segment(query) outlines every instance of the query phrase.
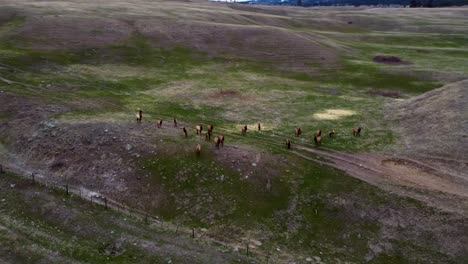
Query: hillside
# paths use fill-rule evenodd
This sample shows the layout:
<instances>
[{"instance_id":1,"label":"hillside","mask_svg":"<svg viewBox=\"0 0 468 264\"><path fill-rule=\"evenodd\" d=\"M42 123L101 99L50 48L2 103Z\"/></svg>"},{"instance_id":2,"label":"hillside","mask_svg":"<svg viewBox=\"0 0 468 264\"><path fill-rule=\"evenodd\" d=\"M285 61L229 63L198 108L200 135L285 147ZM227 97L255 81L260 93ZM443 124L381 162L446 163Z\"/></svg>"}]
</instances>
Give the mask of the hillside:
<instances>
[{"instance_id":1,"label":"hillside","mask_svg":"<svg viewBox=\"0 0 468 264\"><path fill-rule=\"evenodd\" d=\"M466 184L466 117L466 81L468 77L468 8L459 7L424 9L271 6L222 3L198 0L177 1L149 0L110 1L80 0L56 1L6 0L0 2L0 164L5 172L0 174L0 263L142 263L157 262L190 263L462 263L467 257L468 188ZM138 110L142 110L141 123L135 119ZM296 128L301 128L302 135L295 135ZM224 135L223 144L214 141ZM352 130L361 126L360 135ZM207 133L209 124L215 128Z\"/></svg>"}]
</instances>

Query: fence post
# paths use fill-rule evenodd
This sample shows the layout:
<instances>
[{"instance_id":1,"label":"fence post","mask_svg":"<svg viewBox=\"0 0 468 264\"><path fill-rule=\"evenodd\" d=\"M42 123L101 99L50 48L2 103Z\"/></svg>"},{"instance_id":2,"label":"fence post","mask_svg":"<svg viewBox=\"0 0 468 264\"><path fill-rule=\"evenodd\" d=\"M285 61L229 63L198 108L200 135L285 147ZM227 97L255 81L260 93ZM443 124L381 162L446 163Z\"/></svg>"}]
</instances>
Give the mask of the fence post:
<instances>
[{"instance_id":1,"label":"fence post","mask_svg":"<svg viewBox=\"0 0 468 264\"><path fill-rule=\"evenodd\" d=\"M104 197L105 208L107 211L108 208L107 199L108 198Z\"/></svg>"},{"instance_id":2,"label":"fence post","mask_svg":"<svg viewBox=\"0 0 468 264\"><path fill-rule=\"evenodd\" d=\"M69 187L67 183L65 187L66 187L66 194L68 197L69 193Z\"/></svg>"},{"instance_id":3,"label":"fence post","mask_svg":"<svg viewBox=\"0 0 468 264\"><path fill-rule=\"evenodd\" d=\"M192 238L195 238L195 228L192 228Z\"/></svg>"}]
</instances>

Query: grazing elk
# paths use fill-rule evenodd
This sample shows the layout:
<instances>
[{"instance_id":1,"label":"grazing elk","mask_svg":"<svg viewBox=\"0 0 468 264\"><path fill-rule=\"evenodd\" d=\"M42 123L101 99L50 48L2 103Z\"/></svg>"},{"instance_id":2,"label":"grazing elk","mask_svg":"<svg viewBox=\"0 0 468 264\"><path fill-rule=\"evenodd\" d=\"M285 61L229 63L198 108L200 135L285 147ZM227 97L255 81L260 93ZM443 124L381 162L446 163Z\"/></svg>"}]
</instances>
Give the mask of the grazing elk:
<instances>
[{"instance_id":1,"label":"grazing elk","mask_svg":"<svg viewBox=\"0 0 468 264\"><path fill-rule=\"evenodd\" d=\"M301 128L296 128L295 131L295 137L299 137L300 136L302 132Z\"/></svg>"},{"instance_id":2,"label":"grazing elk","mask_svg":"<svg viewBox=\"0 0 468 264\"><path fill-rule=\"evenodd\" d=\"M319 131L318 129L315 133L315 136L320 137L322 132L320 128Z\"/></svg>"},{"instance_id":3,"label":"grazing elk","mask_svg":"<svg viewBox=\"0 0 468 264\"><path fill-rule=\"evenodd\" d=\"M245 136L247 131L247 125L246 125L242 127L241 132L242 130L242 135Z\"/></svg>"},{"instance_id":4,"label":"grazing elk","mask_svg":"<svg viewBox=\"0 0 468 264\"><path fill-rule=\"evenodd\" d=\"M214 139L216 148L220 148L219 147L221 143L221 141L220 137L218 137Z\"/></svg>"},{"instance_id":5,"label":"grazing elk","mask_svg":"<svg viewBox=\"0 0 468 264\"><path fill-rule=\"evenodd\" d=\"M162 128L162 126L163 120L157 120L156 124L158 128Z\"/></svg>"},{"instance_id":6,"label":"grazing elk","mask_svg":"<svg viewBox=\"0 0 468 264\"><path fill-rule=\"evenodd\" d=\"M174 127L177 127L177 122L176 118L173 119Z\"/></svg>"},{"instance_id":7,"label":"grazing elk","mask_svg":"<svg viewBox=\"0 0 468 264\"><path fill-rule=\"evenodd\" d=\"M354 137L359 136L360 136L361 128L362 127L357 127L359 128L353 128L353 136L356 136Z\"/></svg>"},{"instance_id":8,"label":"grazing elk","mask_svg":"<svg viewBox=\"0 0 468 264\"><path fill-rule=\"evenodd\" d=\"M258 123L258 130L261 131L261 125L262 124Z\"/></svg>"},{"instance_id":9,"label":"grazing elk","mask_svg":"<svg viewBox=\"0 0 468 264\"><path fill-rule=\"evenodd\" d=\"M286 142L287 149L291 149L291 140L289 139L287 139Z\"/></svg>"},{"instance_id":10,"label":"grazing elk","mask_svg":"<svg viewBox=\"0 0 468 264\"><path fill-rule=\"evenodd\" d=\"M222 135L218 136L218 137L220 141L221 147L225 146L224 145L224 138L226 138Z\"/></svg>"},{"instance_id":11,"label":"grazing elk","mask_svg":"<svg viewBox=\"0 0 468 264\"><path fill-rule=\"evenodd\" d=\"M196 155L199 156L200 156L201 152L201 146L202 145L198 144L196 146Z\"/></svg>"},{"instance_id":12,"label":"grazing elk","mask_svg":"<svg viewBox=\"0 0 468 264\"><path fill-rule=\"evenodd\" d=\"M186 139L188 137L188 133L186 128L184 127L183 126L183 131Z\"/></svg>"},{"instance_id":13,"label":"grazing elk","mask_svg":"<svg viewBox=\"0 0 468 264\"><path fill-rule=\"evenodd\" d=\"M330 130L328 134L330 138L335 136L336 135L335 130L331 129L333 130Z\"/></svg>"},{"instance_id":14,"label":"grazing elk","mask_svg":"<svg viewBox=\"0 0 468 264\"><path fill-rule=\"evenodd\" d=\"M136 120L138 124L141 124L142 118L142 112L143 114L142 110L139 110L137 114L136 115Z\"/></svg>"},{"instance_id":15,"label":"grazing elk","mask_svg":"<svg viewBox=\"0 0 468 264\"><path fill-rule=\"evenodd\" d=\"M201 125L197 126L196 125L196 129L197 135L201 135L201 134L203 130L203 126Z\"/></svg>"},{"instance_id":16,"label":"grazing elk","mask_svg":"<svg viewBox=\"0 0 468 264\"><path fill-rule=\"evenodd\" d=\"M314 141L316 145L321 145L321 136L314 136Z\"/></svg>"}]
</instances>

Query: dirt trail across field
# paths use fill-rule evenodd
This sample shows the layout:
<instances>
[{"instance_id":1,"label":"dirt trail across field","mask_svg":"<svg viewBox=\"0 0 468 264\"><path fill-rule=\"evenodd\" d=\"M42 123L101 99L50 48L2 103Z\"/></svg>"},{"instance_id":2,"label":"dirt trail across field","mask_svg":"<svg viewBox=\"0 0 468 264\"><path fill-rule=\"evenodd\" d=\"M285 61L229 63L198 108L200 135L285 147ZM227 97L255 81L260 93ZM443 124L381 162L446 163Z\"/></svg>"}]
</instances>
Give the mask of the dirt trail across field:
<instances>
[{"instance_id":1,"label":"dirt trail across field","mask_svg":"<svg viewBox=\"0 0 468 264\"><path fill-rule=\"evenodd\" d=\"M328 150L320 150L313 148L302 146L296 146L298 150L293 153L306 159L336 168L345 172L352 176L386 190L397 194L414 198L444 210L452 211L466 215L468 214L468 182L464 180L458 175L441 170L430 165L407 157L392 154L374 153L358 153L352 154L344 153Z\"/></svg>"}]
</instances>

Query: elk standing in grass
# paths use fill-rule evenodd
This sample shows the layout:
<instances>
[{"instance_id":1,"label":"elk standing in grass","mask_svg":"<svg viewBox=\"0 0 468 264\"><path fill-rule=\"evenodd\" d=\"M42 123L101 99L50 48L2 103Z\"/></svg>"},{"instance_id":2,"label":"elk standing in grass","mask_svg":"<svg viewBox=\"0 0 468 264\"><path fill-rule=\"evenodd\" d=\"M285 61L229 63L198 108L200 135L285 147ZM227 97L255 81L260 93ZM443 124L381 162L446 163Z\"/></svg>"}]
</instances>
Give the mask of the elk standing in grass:
<instances>
[{"instance_id":1,"label":"elk standing in grass","mask_svg":"<svg viewBox=\"0 0 468 264\"><path fill-rule=\"evenodd\" d=\"M215 138L214 142L215 140L215 144L216 148L220 148L219 147L221 143L221 141L220 137L216 137L218 138Z\"/></svg>"},{"instance_id":2,"label":"elk standing in grass","mask_svg":"<svg viewBox=\"0 0 468 264\"><path fill-rule=\"evenodd\" d=\"M207 132L211 134L214 128L214 126L212 125L208 125L207 131L209 131Z\"/></svg>"},{"instance_id":3,"label":"elk standing in grass","mask_svg":"<svg viewBox=\"0 0 468 264\"><path fill-rule=\"evenodd\" d=\"M321 136L314 136L314 141L316 145L321 145Z\"/></svg>"},{"instance_id":4,"label":"elk standing in grass","mask_svg":"<svg viewBox=\"0 0 468 264\"><path fill-rule=\"evenodd\" d=\"M201 152L201 146L202 145L198 144L196 146L196 155L199 156L200 156Z\"/></svg>"},{"instance_id":5,"label":"elk standing in grass","mask_svg":"<svg viewBox=\"0 0 468 264\"><path fill-rule=\"evenodd\" d=\"M301 128L296 128L295 131L295 137L299 137L300 136L302 132Z\"/></svg>"},{"instance_id":6,"label":"elk standing in grass","mask_svg":"<svg viewBox=\"0 0 468 264\"><path fill-rule=\"evenodd\" d=\"M328 134L330 138L335 136L336 135L335 130L331 129L333 130L330 130Z\"/></svg>"},{"instance_id":7,"label":"elk standing in grass","mask_svg":"<svg viewBox=\"0 0 468 264\"><path fill-rule=\"evenodd\" d=\"M186 139L188 137L188 133L186 128L184 127L183 126L183 131Z\"/></svg>"},{"instance_id":8,"label":"elk standing in grass","mask_svg":"<svg viewBox=\"0 0 468 264\"><path fill-rule=\"evenodd\" d=\"M206 141L210 141L211 139L211 133L209 132L208 131L205 135L205 139Z\"/></svg>"},{"instance_id":9,"label":"elk standing in grass","mask_svg":"<svg viewBox=\"0 0 468 264\"><path fill-rule=\"evenodd\" d=\"M242 130L242 135L245 136L247 131L247 125L246 125L242 127L241 132Z\"/></svg>"},{"instance_id":10,"label":"elk standing in grass","mask_svg":"<svg viewBox=\"0 0 468 264\"><path fill-rule=\"evenodd\" d=\"M203 130L203 126L201 125L197 126L196 127L196 131L197 135L201 135L201 134Z\"/></svg>"},{"instance_id":11,"label":"elk standing in grass","mask_svg":"<svg viewBox=\"0 0 468 264\"><path fill-rule=\"evenodd\" d=\"M162 128L162 126L163 120L157 120L156 124L158 128Z\"/></svg>"},{"instance_id":12,"label":"elk standing in grass","mask_svg":"<svg viewBox=\"0 0 468 264\"><path fill-rule=\"evenodd\" d=\"M316 137L320 137L321 135L321 129L320 129L316 131L315 134Z\"/></svg>"},{"instance_id":13,"label":"elk standing in grass","mask_svg":"<svg viewBox=\"0 0 468 264\"><path fill-rule=\"evenodd\" d=\"M138 124L141 124L142 118L142 110L139 110L137 114L136 115L136 120Z\"/></svg>"},{"instance_id":14,"label":"elk standing in grass","mask_svg":"<svg viewBox=\"0 0 468 264\"><path fill-rule=\"evenodd\" d=\"M362 127L357 127L359 128L353 128L353 136L356 136L354 137L359 136L360 136L361 128Z\"/></svg>"},{"instance_id":15,"label":"elk standing in grass","mask_svg":"<svg viewBox=\"0 0 468 264\"><path fill-rule=\"evenodd\" d=\"M177 122L176 118L173 119L174 127L177 127Z\"/></svg>"},{"instance_id":16,"label":"elk standing in grass","mask_svg":"<svg viewBox=\"0 0 468 264\"><path fill-rule=\"evenodd\" d=\"M224 145L224 137L225 136L221 135L219 136L218 137L219 141L220 140L221 147L225 146Z\"/></svg>"},{"instance_id":17,"label":"elk standing in grass","mask_svg":"<svg viewBox=\"0 0 468 264\"><path fill-rule=\"evenodd\" d=\"M291 149L291 140L289 139L287 139L286 142L287 149Z\"/></svg>"}]
</instances>

